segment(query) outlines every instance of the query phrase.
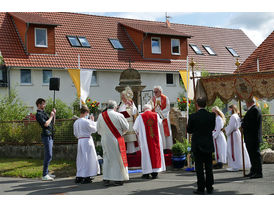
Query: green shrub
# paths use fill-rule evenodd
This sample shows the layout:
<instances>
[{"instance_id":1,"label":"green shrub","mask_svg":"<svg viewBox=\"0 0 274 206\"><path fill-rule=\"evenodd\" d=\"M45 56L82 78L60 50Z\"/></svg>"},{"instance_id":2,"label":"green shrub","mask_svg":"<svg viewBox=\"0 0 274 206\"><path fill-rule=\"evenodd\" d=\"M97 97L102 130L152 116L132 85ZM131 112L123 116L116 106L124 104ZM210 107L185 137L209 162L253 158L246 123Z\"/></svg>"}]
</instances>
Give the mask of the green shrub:
<instances>
[{"instance_id":1,"label":"green shrub","mask_svg":"<svg viewBox=\"0 0 274 206\"><path fill-rule=\"evenodd\" d=\"M59 99L57 99L55 104L56 114L56 119L69 119L73 117L73 111L71 107L70 107L65 103ZM45 112L49 114L51 113L53 106L53 100L50 98L46 100L46 105Z\"/></svg>"},{"instance_id":2,"label":"green shrub","mask_svg":"<svg viewBox=\"0 0 274 206\"><path fill-rule=\"evenodd\" d=\"M183 138L183 142L180 142L176 140L176 143L173 145L171 150L172 150L173 157L174 156L181 156L185 154L189 153L188 148L189 146L190 148L190 143L188 143L186 138Z\"/></svg>"},{"instance_id":3,"label":"green shrub","mask_svg":"<svg viewBox=\"0 0 274 206\"><path fill-rule=\"evenodd\" d=\"M10 91L10 95L9 96L7 95L3 97L0 97L0 121L23 120L21 119L23 119L27 116L29 112L27 107L18 97L17 93L15 89L11 89Z\"/></svg>"},{"instance_id":4,"label":"green shrub","mask_svg":"<svg viewBox=\"0 0 274 206\"><path fill-rule=\"evenodd\" d=\"M263 141L260 145L260 151L261 151L265 149L271 148L273 146L267 142L266 138L263 138Z\"/></svg>"}]
</instances>

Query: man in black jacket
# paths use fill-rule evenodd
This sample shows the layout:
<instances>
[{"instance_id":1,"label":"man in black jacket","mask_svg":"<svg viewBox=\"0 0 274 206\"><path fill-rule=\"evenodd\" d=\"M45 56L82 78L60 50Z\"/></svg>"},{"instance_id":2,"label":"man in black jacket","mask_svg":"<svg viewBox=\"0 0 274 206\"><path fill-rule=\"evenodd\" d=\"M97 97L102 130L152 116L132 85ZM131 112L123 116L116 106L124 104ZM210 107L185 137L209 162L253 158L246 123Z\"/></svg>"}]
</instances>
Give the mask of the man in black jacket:
<instances>
[{"instance_id":1,"label":"man in black jacket","mask_svg":"<svg viewBox=\"0 0 274 206\"><path fill-rule=\"evenodd\" d=\"M246 101L246 105L248 109L247 113L245 115L241 125L243 129L244 137L247 149L250 159L251 163L251 167L250 172L246 177L255 178L261 178L263 177L262 172L262 162L260 152L260 144L262 141L262 117L261 110L255 105L255 101L252 99Z\"/></svg>"},{"instance_id":2,"label":"man in black jacket","mask_svg":"<svg viewBox=\"0 0 274 206\"><path fill-rule=\"evenodd\" d=\"M212 154L214 150L212 131L214 130L215 126L215 117L216 119L215 113L211 113L205 110L206 100L198 97L197 101L198 111L195 113L190 115L187 127L187 132L192 134L191 149L194 155L196 175L197 175L197 181L198 189L192 192L196 194L204 194L204 190L206 187L208 195L213 192L213 187L214 181L212 167ZM206 178L204 176L204 168L203 164L205 164Z\"/></svg>"}]
</instances>

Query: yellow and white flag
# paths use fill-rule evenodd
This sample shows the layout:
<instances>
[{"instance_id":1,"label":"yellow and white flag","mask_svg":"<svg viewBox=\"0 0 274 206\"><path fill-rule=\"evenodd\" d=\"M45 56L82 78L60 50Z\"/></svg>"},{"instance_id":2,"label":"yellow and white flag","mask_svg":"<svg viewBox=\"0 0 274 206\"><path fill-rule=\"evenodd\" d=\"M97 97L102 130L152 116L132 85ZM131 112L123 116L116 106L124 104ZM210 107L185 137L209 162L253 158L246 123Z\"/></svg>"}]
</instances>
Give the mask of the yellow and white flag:
<instances>
[{"instance_id":1,"label":"yellow and white flag","mask_svg":"<svg viewBox=\"0 0 274 206\"><path fill-rule=\"evenodd\" d=\"M80 99L82 104L85 104L85 102L88 96L89 96L89 92L93 70L89 69L68 69L68 71L73 82L77 91L77 95Z\"/></svg>"},{"instance_id":2,"label":"yellow and white flag","mask_svg":"<svg viewBox=\"0 0 274 206\"><path fill-rule=\"evenodd\" d=\"M179 70L179 72L181 76L183 82L186 90L187 91L187 95L189 99L194 99L194 93L193 84L193 80L190 81L190 77L192 77L192 73L190 72L185 71L187 70ZM201 74L201 72L197 71L194 72L195 77L200 76ZM195 86L197 83L197 79L195 79Z\"/></svg>"}]
</instances>

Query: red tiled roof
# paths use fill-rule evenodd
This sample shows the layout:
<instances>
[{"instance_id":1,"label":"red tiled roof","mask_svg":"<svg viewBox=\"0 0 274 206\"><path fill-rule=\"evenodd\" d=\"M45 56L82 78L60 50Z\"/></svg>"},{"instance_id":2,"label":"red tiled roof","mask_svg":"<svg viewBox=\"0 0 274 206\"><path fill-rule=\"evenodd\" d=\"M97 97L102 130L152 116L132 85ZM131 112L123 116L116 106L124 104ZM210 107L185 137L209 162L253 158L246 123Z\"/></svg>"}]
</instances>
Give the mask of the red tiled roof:
<instances>
[{"instance_id":1,"label":"red tiled roof","mask_svg":"<svg viewBox=\"0 0 274 206\"><path fill-rule=\"evenodd\" d=\"M26 23L34 24L47 25L57 26L58 24L55 23L55 22L43 17L40 15L33 13L17 12L8 12L11 16L15 17L25 22Z\"/></svg>"},{"instance_id":2,"label":"red tiled roof","mask_svg":"<svg viewBox=\"0 0 274 206\"><path fill-rule=\"evenodd\" d=\"M272 31L272 32L261 44L242 64L240 67L240 72L257 72L257 58L259 62L259 71L269 71L274 70L274 31Z\"/></svg>"},{"instance_id":3,"label":"red tiled roof","mask_svg":"<svg viewBox=\"0 0 274 206\"><path fill-rule=\"evenodd\" d=\"M31 54L27 56L24 51L10 17L8 13L0 13L0 50L7 66L16 67L26 67L35 68L39 67L52 68L78 68L78 54L80 55L82 68L121 70L128 68L128 63L129 59L133 60L132 67L137 70L164 71L176 71L186 68L186 63L181 61L147 61L142 58L120 24L144 24L150 27L155 26L159 27L166 24L162 22L158 22L118 18L72 13L43 12L39 13L32 13L60 25L55 28L55 35L56 55L51 55ZM226 29L178 24L171 24L171 29L178 32L191 35L193 37L187 42L196 44L205 55L196 55L189 46L189 57L193 57L197 64L197 69L205 69L210 72L221 73L232 73L235 69L235 58L226 50L225 46L231 46L240 56L240 61L244 61L252 52L256 47L252 42L241 30L231 29ZM71 47L65 35L72 35L85 36L91 45L91 48L87 48ZM107 38L118 38L125 49L123 50L114 50ZM209 56L203 48L201 44L210 45L217 54L217 56Z\"/></svg>"},{"instance_id":4,"label":"red tiled roof","mask_svg":"<svg viewBox=\"0 0 274 206\"><path fill-rule=\"evenodd\" d=\"M182 32L180 32L165 26L165 24L159 25L149 25L145 24L127 23L120 23L123 25L127 27L133 28L133 29L144 32L144 33L157 34L173 36L180 36L187 37L191 37L191 36L186 34Z\"/></svg>"}]
</instances>

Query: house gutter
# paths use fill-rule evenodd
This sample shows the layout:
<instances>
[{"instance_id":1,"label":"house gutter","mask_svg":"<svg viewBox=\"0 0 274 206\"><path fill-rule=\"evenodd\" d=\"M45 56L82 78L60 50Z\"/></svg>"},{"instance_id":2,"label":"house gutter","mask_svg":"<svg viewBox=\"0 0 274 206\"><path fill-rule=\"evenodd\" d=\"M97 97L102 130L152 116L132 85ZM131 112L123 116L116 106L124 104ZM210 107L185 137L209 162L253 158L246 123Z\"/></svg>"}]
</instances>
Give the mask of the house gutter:
<instances>
[{"instance_id":1,"label":"house gutter","mask_svg":"<svg viewBox=\"0 0 274 206\"><path fill-rule=\"evenodd\" d=\"M141 45L141 53L143 58L144 58L143 47L144 42L147 37L148 33L145 33L145 35L142 40Z\"/></svg>"},{"instance_id":2,"label":"house gutter","mask_svg":"<svg viewBox=\"0 0 274 206\"><path fill-rule=\"evenodd\" d=\"M25 38L25 44L26 52L28 52L27 41L27 35L29 27L29 23L26 23L27 29L26 27Z\"/></svg>"}]
</instances>

